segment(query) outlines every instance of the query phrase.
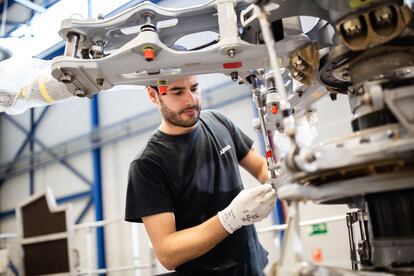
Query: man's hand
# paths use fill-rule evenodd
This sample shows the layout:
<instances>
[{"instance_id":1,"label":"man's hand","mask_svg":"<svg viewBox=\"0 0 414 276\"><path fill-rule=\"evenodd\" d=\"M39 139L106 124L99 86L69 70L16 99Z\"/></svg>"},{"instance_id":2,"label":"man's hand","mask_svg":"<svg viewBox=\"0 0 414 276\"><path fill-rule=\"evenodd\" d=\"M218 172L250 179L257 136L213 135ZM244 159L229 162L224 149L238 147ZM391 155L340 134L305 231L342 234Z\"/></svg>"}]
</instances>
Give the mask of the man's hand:
<instances>
[{"instance_id":1,"label":"man's hand","mask_svg":"<svg viewBox=\"0 0 414 276\"><path fill-rule=\"evenodd\" d=\"M218 217L225 230L231 234L236 230L243 226L253 224L265 218L274 208L276 200L276 192L270 184L265 184L241 191L226 208L218 213Z\"/></svg>"}]
</instances>

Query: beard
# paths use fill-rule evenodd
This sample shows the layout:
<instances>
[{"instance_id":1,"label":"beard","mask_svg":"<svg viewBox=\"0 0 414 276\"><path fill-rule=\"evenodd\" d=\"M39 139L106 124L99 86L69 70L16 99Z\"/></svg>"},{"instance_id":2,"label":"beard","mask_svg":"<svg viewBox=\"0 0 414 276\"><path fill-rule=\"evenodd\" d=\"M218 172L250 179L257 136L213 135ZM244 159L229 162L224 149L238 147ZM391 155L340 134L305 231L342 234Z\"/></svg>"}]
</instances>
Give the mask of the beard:
<instances>
[{"instance_id":1,"label":"beard","mask_svg":"<svg viewBox=\"0 0 414 276\"><path fill-rule=\"evenodd\" d=\"M191 127L195 125L199 119L201 107L200 105L195 105L189 106L177 112L173 111L166 106L162 101L160 101L161 107L161 111L163 118L171 124L175 126L184 127ZM185 119L181 118L181 115L188 110L192 110L192 109L196 111L196 115L194 116L190 116L190 118L189 119Z\"/></svg>"}]
</instances>

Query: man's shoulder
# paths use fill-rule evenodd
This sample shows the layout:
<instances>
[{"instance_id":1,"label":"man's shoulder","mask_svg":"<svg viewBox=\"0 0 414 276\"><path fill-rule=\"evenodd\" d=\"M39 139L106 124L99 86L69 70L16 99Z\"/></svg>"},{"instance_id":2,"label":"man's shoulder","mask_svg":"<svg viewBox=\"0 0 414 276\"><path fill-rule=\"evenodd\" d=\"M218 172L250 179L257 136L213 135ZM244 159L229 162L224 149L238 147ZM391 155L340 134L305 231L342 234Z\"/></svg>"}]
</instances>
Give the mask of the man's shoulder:
<instances>
[{"instance_id":1,"label":"man's shoulder","mask_svg":"<svg viewBox=\"0 0 414 276\"><path fill-rule=\"evenodd\" d=\"M230 119L227 118L224 114L217 110L209 109L201 112L200 118L205 122L216 123L220 123L224 125L228 128L232 128L233 124Z\"/></svg>"},{"instance_id":2,"label":"man's shoulder","mask_svg":"<svg viewBox=\"0 0 414 276\"><path fill-rule=\"evenodd\" d=\"M205 109L207 110L202 110L200 116L202 118L210 118L225 117L220 111L212 109Z\"/></svg>"},{"instance_id":3,"label":"man's shoulder","mask_svg":"<svg viewBox=\"0 0 414 276\"><path fill-rule=\"evenodd\" d=\"M146 142L145 144L140 147L137 154L132 162L145 160L146 159L156 159L160 154L158 150L157 143L157 137L154 132Z\"/></svg>"}]
</instances>

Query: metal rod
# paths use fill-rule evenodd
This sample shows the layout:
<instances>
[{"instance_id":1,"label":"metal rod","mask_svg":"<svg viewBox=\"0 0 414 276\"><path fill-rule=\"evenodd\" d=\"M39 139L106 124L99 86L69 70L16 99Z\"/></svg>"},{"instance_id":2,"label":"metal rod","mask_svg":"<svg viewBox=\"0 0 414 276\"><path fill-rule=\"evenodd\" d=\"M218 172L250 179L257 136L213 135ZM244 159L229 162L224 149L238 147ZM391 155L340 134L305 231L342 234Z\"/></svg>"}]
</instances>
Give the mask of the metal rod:
<instances>
[{"instance_id":1,"label":"metal rod","mask_svg":"<svg viewBox=\"0 0 414 276\"><path fill-rule=\"evenodd\" d=\"M299 226L307 226L315 224L325 223L338 221L345 220L347 216L343 215L339 215L341 216L337 216L322 218L316 219L303 221L299 223ZM288 225L286 224L282 224L280 225L276 225L257 229L257 232L260 233L276 231L281 231L286 229Z\"/></svg>"},{"instance_id":2,"label":"metal rod","mask_svg":"<svg viewBox=\"0 0 414 276\"><path fill-rule=\"evenodd\" d=\"M348 212L346 216L346 222L348 230L349 241L350 249L350 254L352 270L357 272L358 268L356 252L355 240L353 224L355 221L354 213L352 212Z\"/></svg>"},{"instance_id":3,"label":"metal rod","mask_svg":"<svg viewBox=\"0 0 414 276\"><path fill-rule=\"evenodd\" d=\"M119 218L105 220L99 221L91 222L80 224L74 226L74 230L76 231L84 229L93 228L98 228L103 227L107 225L112 224L119 222L124 221L124 219L123 217L119 217Z\"/></svg>"},{"instance_id":4,"label":"metal rod","mask_svg":"<svg viewBox=\"0 0 414 276\"><path fill-rule=\"evenodd\" d=\"M254 94L258 116L259 114L260 127L262 134L262 138L264 143L266 160L267 161L268 169L270 173L272 179L276 178L275 163L273 152L272 148L271 148L267 132L264 116L264 106L262 101L260 89L257 86L257 82L256 76L252 75L249 77L253 88L253 96Z\"/></svg>"},{"instance_id":5,"label":"metal rod","mask_svg":"<svg viewBox=\"0 0 414 276\"><path fill-rule=\"evenodd\" d=\"M79 35L74 33L73 33L68 34L68 35L65 47L64 56L72 57L76 57L77 52L79 43Z\"/></svg>"},{"instance_id":6,"label":"metal rod","mask_svg":"<svg viewBox=\"0 0 414 276\"><path fill-rule=\"evenodd\" d=\"M262 33L267 49L272 70L273 70L274 77L277 89L280 94L281 98L281 105L282 103L286 104L288 102L286 90L284 84L283 78L280 69L279 62L275 45L275 41L272 33L270 29L270 25L267 19L266 11L262 10L259 14L258 17L261 28ZM281 106L283 111L287 106Z\"/></svg>"}]
</instances>

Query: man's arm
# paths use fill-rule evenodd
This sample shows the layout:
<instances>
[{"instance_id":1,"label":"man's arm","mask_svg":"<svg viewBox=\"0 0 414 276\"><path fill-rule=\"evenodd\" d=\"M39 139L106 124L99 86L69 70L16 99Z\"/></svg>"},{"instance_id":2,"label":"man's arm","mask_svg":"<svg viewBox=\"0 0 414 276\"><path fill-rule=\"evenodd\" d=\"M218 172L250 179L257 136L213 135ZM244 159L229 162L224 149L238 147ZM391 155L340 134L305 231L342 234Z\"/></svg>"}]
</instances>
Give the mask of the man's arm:
<instances>
[{"instance_id":1,"label":"man's arm","mask_svg":"<svg viewBox=\"0 0 414 276\"><path fill-rule=\"evenodd\" d=\"M163 213L147 216L142 218L147 232L151 240L157 256L160 261L167 269L171 270L188 261L196 258L204 254L213 248L227 236L243 226L253 224L265 218L271 211L274 207L276 199L276 192L269 183L243 190L238 194L226 208L221 211L217 215L198 225L184 230L176 231L174 214L170 212Z\"/></svg>"},{"instance_id":2,"label":"man's arm","mask_svg":"<svg viewBox=\"0 0 414 276\"><path fill-rule=\"evenodd\" d=\"M252 149L250 149L246 156L239 162L241 166L245 169L253 176L259 181L264 184L269 178L269 173L268 169L267 162L264 157L263 157L258 153Z\"/></svg>"},{"instance_id":3,"label":"man's arm","mask_svg":"<svg viewBox=\"0 0 414 276\"><path fill-rule=\"evenodd\" d=\"M155 250L156 255L163 266L170 270L174 269L179 265L198 257L204 254L213 248L229 234L222 225L219 220L217 215L197 226L186 229L180 231L176 231L174 214L170 212L168 213L162 213L145 217L142 218L147 232Z\"/></svg>"}]
</instances>

